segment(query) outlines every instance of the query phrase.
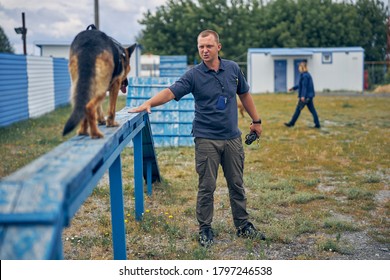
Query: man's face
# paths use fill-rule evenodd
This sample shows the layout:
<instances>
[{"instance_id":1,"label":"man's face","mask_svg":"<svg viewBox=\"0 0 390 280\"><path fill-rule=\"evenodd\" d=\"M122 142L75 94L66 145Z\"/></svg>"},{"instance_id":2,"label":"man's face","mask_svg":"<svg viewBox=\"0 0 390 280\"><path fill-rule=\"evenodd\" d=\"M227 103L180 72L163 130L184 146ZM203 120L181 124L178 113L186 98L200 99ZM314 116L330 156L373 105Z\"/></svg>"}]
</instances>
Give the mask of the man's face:
<instances>
[{"instance_id":1,"label":"man's face","mask_svg":"<svg viewBox=\"0 0 390 280\"><path fill-rule=\"evenodd\" d=\"M198 37L198 51L200 56L203 61L208 62L218 58L218 52L219 52L221 48L221 44L217 43L215 37L211 34L206 37Z\"/></svg>"}]
</instances>

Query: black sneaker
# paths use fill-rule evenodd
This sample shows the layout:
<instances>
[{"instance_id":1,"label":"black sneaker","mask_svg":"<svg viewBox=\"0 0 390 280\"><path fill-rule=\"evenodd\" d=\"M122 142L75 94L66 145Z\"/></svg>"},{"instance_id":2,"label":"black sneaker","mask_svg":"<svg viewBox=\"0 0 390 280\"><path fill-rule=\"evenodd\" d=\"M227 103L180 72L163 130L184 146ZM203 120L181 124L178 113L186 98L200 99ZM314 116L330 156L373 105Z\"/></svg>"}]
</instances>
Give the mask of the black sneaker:
<instances>
[{"instance_id":1,"label":"black sneaker","mask_svg":"<svg viewBox=\"0 0 390 280\"><path fill-rule=\"evenodd\" d=\"M290 123L285 123L283 124L287 127L293 127L294 125Z\"/></svg>"},{"instance_id":2,"label":"black sneaker","mask_svg":"<svg viewBox=\"0 0 390 280\"><path fill-rule=\"evenodd\" d=\"M266 240L266 236L262 233L257 230L251 222L249 222L241 229L240 227L237 231L237 236L239 237L255 239L257 238L261 240Z\"/></svg>"},{"instance_id":3,"label":"black sneaker","mask_svg":"<svg viewBox=\"0 0 390 280\"><path fill-rule=\"evenodd\" d=\"M315 125L314 128L319 129L322 127L319 125Z\"/></svg>"},{"instance_id":4,"label":"black sneaker","mask_svg":"<svg viewBox=\"0 0 390 280\"><path fill-rule=\"evenodd\" d=\"M210 228L204 228L206 229L202 229L199 233L199 242L201 246L208 247L212 245L213 243L213 235L214 237L213 230Z\"/></svg>"}]
</instances>

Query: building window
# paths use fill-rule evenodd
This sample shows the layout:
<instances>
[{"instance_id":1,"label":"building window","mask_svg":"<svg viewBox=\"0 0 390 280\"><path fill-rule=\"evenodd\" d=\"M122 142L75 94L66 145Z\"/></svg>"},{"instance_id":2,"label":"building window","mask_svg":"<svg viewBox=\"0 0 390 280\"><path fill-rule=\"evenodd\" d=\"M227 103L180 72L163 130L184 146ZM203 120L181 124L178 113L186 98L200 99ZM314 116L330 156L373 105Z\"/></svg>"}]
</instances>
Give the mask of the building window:
<instances>
[{"instance_id":1,"label":"building window","mask_svg":"<svg viewBox=\"0 0 390 280\"><path fill-rule=\"evenodd\" d=\"M322 55L322 63L325 64L332 64L332 53L330 52L323 52Z\"/></svg>"}]
</instances>

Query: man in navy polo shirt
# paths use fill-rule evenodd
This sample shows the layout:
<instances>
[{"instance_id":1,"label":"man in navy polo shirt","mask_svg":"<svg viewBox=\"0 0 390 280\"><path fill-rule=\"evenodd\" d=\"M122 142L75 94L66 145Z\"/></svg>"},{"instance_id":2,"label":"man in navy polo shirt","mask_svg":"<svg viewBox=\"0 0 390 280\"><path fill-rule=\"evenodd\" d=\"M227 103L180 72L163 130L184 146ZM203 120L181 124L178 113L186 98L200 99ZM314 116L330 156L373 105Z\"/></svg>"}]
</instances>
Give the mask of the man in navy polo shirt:
<instances>
[{"instance_id":1,"label":"man in navy polo shirt","mask_svg":"<svg viewBox=\"0 0 390 280\"><path fill-rule=\"evenodd\" d=\"M164 89L137 108L133 108L128 112L140 112L145 110L150 114L152 107L161 105L173 99L178 101L187 94L192 93L195 101L195 117L193 121L193 135L195 139L195 154L196 168L199 178L196 213L199 224L199 241L202 246L210 246L213 242L213 233L211 225L214 211L214 195L219 165L221 165L227 182L234 224L237 229L237 236L244 237L265 239L264 235L258 232L252 223L248 221L248 214L246 208L247 199L245 193L243 178L244 160L245 156L241 138L241 132L238 127L237 93L244 107L253 121L250 126L250 130L255 132L260 137L262 130L261 121L249 91L249 87L244 76L236 62L219 58L218 54L222 46L219 41L219 36L214 30L204 30L197 36L198 49L202 62L186 72L181 78L168 88Z\"/></svg>"}]
</instances>

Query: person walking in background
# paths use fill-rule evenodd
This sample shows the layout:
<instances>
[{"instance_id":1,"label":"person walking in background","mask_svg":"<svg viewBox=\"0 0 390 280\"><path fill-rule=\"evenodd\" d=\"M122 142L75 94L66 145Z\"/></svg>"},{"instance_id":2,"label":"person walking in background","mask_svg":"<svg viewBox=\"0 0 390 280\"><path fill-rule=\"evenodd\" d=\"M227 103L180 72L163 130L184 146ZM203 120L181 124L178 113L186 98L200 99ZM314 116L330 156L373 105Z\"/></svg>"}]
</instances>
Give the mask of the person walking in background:
<instances>
[{"instance_id":1,"label":"person walking in background","mask_svg":"<svg viewBox=\"0 0 390 280\"><path fill-rule=\"evenodd\" d=\"M315 108L313 100L315 96L314 84L311 76L308 70L307 64L307 60L303 60L299 65L298 69L300 73L299 81L297 85L289 89L289 91L298 90L298 103L295 112L290 121L283 124L288 127L293 127L298 119L301 112L306 105L313 117L314 122L315 126L314 127L320 129L320 124L319 119Z\"/></svg>"},{"instance_id":2,"label":"person walking in background","mask_svg":"<svg viewBox=\"0 0 390 280\"><path fill-rule=\"evenodd\" d=\"M255 107L252 97L249 92L249 86L237 63L218 57L222 46L219 40L219 36L214 30L204 30L197 36L197 46L202 62L186 72L181 78L168 88L161 91L138 107L130 110L129 112L137 112L146 111L151 114L151 108L161 105L174 99L178 101L187 94L192 93L195 101L195 117L193 121L192 133L195 138L195 162L198 175L198 189L196 211L196 215L199 225L199 243L203 246L210 246L213 242L214 233L211 226L214 212L214 195L219 165L221 165L225 176L229 192L230 202L234 224L237 230L237 236L242 237L266 239L264 235L258 232L252 223L248 221L247 202L243 181L244 159L244 151L241 136L241 132L238 127L237 95L252 120L250 130L256 133L259 138L262 132L261 120Z\"/></svg>"}]
</instances>

